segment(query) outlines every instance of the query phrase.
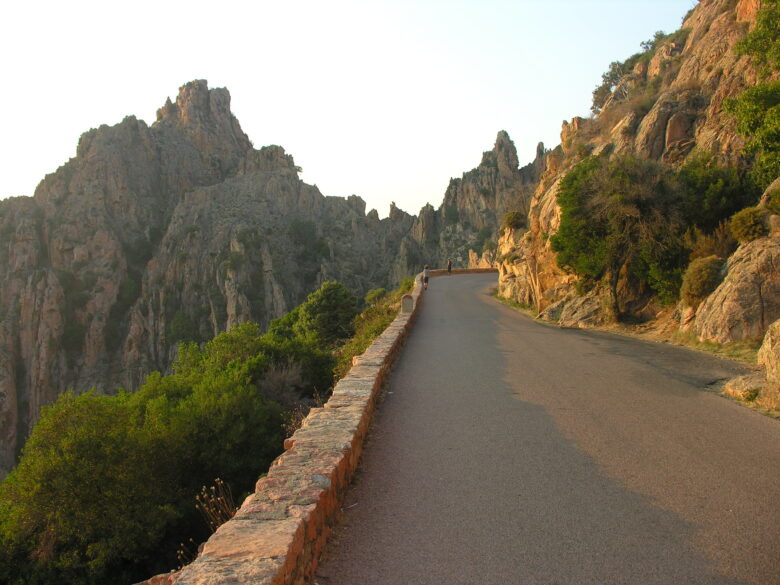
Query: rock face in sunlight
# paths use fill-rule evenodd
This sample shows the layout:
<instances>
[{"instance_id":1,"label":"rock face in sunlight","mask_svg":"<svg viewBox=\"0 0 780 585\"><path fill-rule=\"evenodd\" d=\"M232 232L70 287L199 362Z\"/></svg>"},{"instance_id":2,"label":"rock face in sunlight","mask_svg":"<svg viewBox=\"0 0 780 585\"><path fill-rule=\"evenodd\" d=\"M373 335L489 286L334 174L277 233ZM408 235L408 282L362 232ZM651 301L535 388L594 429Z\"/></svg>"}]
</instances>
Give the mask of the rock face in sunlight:
<instances>
[{"instance_id":1,"label":"rock face in sunlight","mask_svg":"<svg viewBox=\"0 0 780 585\"><path fill-rule=\"evenodd\" d=\"M375 287L390 285L411 270L395 257L415 218L397 209L382 221L374 211L366 216L364 203L359 197L328 197L299 180L293 159L278 145L255 150L230 110L230 95L226 89L208 89L205 80L183 85L175 102L167 101L151 127L132 117L113 127L103 126L83 134L75 157L41 182L34 196L0 201L0 310L3 319L0 328L0 474L9 470L42 406L70 387L80 392L93 386L109 394L121 386L133 390L150 371L168 369L180 340L205 340L248 318L265 325L299 303L323 281L337 279L359 294Z\"/></svg>"},{"instance_id":2,"label":"rock face in sunlight","mask_svg":"<svg viewBox=\"0 0 780 585\"><path fill-rule=\"evenodd\" d=\"M519 168L517 152L513 142L505 131L499 131L492 150L484 152L480 164L475 168L463 174L461 178L452 178L444 196L444 201L436 211L430 204L422 209L409 235L402 244L401 257L407 259L409 265L420 266L427 263L434 267L445 267L448 258L452 258L454 266L470 266L470 254L477 250L480 257L484 252L491 260L495 255L497 241L504 216L508 212L515 211L520 213L523 217L527 215L532 194L537 184L548 153L541 142L537 147L536 158L532 163ZM481 267L492 266L492 260L479 261Z\"/></svg>"},{"instance_id":3,"label":"rock face in sunlight","mask_svg":"<svg viewBox=\"0 0 780 585\"><path fill-rule=\"evenodd\" d=\"M533 308L544 317L566 315L568 326L593 322L592 312L581 322L575 317L581 310L565 310L566 303L584 303L575 286L579 278L559 268L549 238L558 232L561 212L556 198L562 178L579 162L590 154L627 155L657 160L677 168L699 152L709 152L722 164L738 163L745 142L736 130L736 121L723 110L724 101L756 83L757 73L749 56L738 56L732 49L754 22L760 3L756 0L732 2L702 1L688 15L681 30L664 38L646 59L640 59L616 84L597 115L588 119L576 117L562 125L561 145L548 154L530 202L527 225L505 229L500 233L496 255L500 275L498 293ZM760 277L766 279L763 288L774 290L780 286L776 269L769 270L768 257L775 259L777 229L770 228L770 237L749 246L742 246L729 262L729 280L699 310L695 331L703 338L725 341L762 336L775 314L774 300L763 304L756 302L760 289L746 284ZM661 309L637 291L626 291L634 314L649 319ZM754 266L753 278L740 271L742 266ZM772 308L764 318L747 313ZM598 289L589 291L588 298L601 295ZM597 307L597 298L590 303ZM478 261L486 262L483 254Z\"/></svg>"}]
</instances>

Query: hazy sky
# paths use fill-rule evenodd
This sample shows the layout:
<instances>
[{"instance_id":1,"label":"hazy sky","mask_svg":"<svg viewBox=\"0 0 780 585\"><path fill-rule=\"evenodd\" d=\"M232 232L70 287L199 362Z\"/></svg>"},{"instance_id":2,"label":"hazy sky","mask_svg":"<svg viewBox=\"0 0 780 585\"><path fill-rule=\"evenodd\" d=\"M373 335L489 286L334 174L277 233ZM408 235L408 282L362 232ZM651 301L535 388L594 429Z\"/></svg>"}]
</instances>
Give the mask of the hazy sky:
<instances>
[{"instance_id":1,"label":"hazy sky","mask_svg":"<svg viewBox=\"0 0 780 585\"><path fill-rule=\"evenodd\" d=\"M492 148L498 130L507 130L517 146L521 164L532 161L539 140L549 148L558 144L562 120L588 114L592 91L611 60L624 60L657 30L674 31L696 0L365 0L176 2L137 0L131 3L78 0L3 2L0 8L0 48L3 82L0 98L3 120L0 140L0 196L31 195L40 180L74 155L79 135L93 127L116 124L131 113L151 124L168 96L175 98L179 86L193 79L207 79L210 87L228 87L232 97L232 109L255 146L281 144L303 169L302 179L329 195L358 194L385 217L391 201L413 214L428 201L438 208L449 180L478 165L482 151Z\"/></svg>"}]
</instances>

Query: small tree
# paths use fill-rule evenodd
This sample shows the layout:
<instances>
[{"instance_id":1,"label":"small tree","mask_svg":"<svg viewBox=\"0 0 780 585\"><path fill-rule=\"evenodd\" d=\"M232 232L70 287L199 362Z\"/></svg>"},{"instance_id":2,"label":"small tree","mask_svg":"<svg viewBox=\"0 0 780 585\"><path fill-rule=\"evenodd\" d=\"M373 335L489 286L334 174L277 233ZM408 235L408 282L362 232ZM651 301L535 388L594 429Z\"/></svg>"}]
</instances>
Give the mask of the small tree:
<instances>
[{"instance_id":1,"label":"small tree","mask_svg":"<svg viewBox=\"0 0 780 585\"><path fill-rule=\"evenodd\" d=\"M335 281L324 282L318 290L311 294L300 308L297 322L293 328L295 332L303 337L312 337L325 346L329 346L340 340L351 336L354 332L353 320L357 313L357 300L343 284Z\"/></svg>"},{"instance_id":2,"label":"small tree","mask_svg":"<svg viewBox=\"0 0 780 585\"><path fill-rule=\"evenodd\" d=\"M561 221L558 233L551 238L552 248L558 253L557 260L561 267L570 269L581 276L597 280L605 277L611 296L611 307L616 318L620 315L617 287L622 270L643 260L658 263L668 249L675 255L678 247L676 235L680 230L682 205L678 187L670 170L656 162L632 157L620 157L610 160L600 157L590 157L579 164L563 179L558 195L558 202L561 208Z\"/></svg>"}]
</instances>

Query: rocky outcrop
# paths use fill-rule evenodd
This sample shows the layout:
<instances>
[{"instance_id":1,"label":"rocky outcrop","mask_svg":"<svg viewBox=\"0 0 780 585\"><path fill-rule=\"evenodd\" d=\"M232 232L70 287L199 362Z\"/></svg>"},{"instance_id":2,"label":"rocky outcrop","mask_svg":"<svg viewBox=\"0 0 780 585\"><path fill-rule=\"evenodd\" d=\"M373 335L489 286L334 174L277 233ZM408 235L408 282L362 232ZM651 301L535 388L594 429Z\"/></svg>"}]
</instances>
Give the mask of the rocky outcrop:
<instances>
[{"instance_id":1,"label":"rocky outcrop","mask_svg":"<svg viewBox=\"0 0 780 585\"><path fill-rule=\"evenodd\" d=\"M725 343L739 340L762 338L771 323L780 317L780 239L766 237L743 245L728 259L725 278L715 291L705 299L696 312L694 329L699 339Z\"/></svg>"},{"instance_id":2,"label":"rocky outcrop","mask_svg":"<svg viewBox=\"0 0 780 585\"><path fill-rule=\"evenodd\" d=\"M531 197L544 167L547 154L543 144L538 144L535 160L520 168L514 144L506 132L501 130L497 136L493 149L485 152L479 165L456 179L451 179L442 204L436 211L430 205L422 209L409 236L402 244L402 253L417 261L417 265L444 266L450 257L456 267L474 267L491 265L491 259L482 260L482 251L489 250L488 258L495 256L494 250L504 216L508 211L518 211L523 215L527 214ZM475 265L470 263L472 251L477 251Z\"/></svg>"},{"instance_id":3,"label":"rocky outcrop","mask_svg":"<svg viewBox=\"0 0 780 585\"><path fill-rule=\"evenodd\" d=\"M723 162L733 162L739 158L744 142L736 131L734 122L723 110L723 102L756 82L756 72L748 57L736 55L732 49L756 18L757 0L702 0L688 15L681 30L660 43L649 60L640 60L618 84L598 116L588 119L576 117L562 125L560 146L547 154L545 167L530 203L528 227L519 233L504 234L499 241L499 294L535 308L542 314L547 307L555 306L554 315L566 314L565 304L578 296L574 288L576 278L557 267L555 255L550 248L549 237L557 232L560 219L556 198L559 181L575 164L590 154L634 155L678 165L696 151L711 152ZM761 336L763 329L736 324L747 318L734 315L730 333L715 332L718 326L713 319L710 325L700 325L708 337L728 338L742 328L746 334ZM621 300L644 314L653 315L657 310L640 291L632 291L627 281L620 285L632 297ZM771 312L771 301L756 303ZM760 292L754 286L752 294Z\"/></svg>"},{"instance_id":4,"label":"rocky outcrop","mask_svg":"<svg viewBox=\"0 0 780 585\"><path fill-rule=\"evenodd\" d=\"M119 124L90 130L80 138L76 156L41 182L34 196L0 201L0 421L0 475L11 467L42 406L50 403L68 387L80 392L92 387L108 393L137 387L150 371L168 369L181 339L204 340L248 318L264 325L296 305L323 281L338 278L359 295L371 288L391 285L409 273L412 258L397 255L416 218L396 209L383 221L374 212L368 214L360 197L325 197L314 187L301 183L293 159L278 145L255 150L230 110L230 96L226 89L209 89L204 80L183 85L175 102L168 100L151 126L130 116Z\"/></svg>"},{"instance_id":5,"label":"rocky outcrop","mask_svg":"<svg viewBox=\"0 0 780 585\"><path fill-rule=\"evenodd\" d=\"M599 326L605 324L606 320L605 314L603 308L605 303L601 291L597 289L595 289L582 296L576 296L560 306L560 312L557 320L560 327L590 327Z\"/></svg>"},{"instance_id":6,"label":"rocky outcrop","mask_svg":"<svg viewBox=\"0 0 780 585\"><path fill-rule=\"evenodd\" d=\"M756 405L762 408L777 412L780 411L780 319L769 326L765 335L757 357L758 363L762 368L757 372L730 380L724 385L724 394Z\"/></svg>"}]
</instances>

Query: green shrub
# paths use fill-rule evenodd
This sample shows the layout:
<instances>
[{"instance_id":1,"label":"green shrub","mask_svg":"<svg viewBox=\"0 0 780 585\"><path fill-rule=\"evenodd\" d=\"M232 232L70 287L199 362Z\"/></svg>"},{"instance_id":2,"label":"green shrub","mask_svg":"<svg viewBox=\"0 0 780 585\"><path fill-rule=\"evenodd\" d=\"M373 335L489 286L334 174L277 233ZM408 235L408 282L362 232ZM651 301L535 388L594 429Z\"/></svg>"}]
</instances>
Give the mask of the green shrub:
<instances>
[{"instance_id":1,"label":"green shrub","mask_svg":"<svg viewBox=\"0 0 780 585\"><path fill-rule=\"evenodd\" d=\"M201 542L208 536L208 529L194 506L199 489L219 476L240 498L251 490L258 476L282 450L282 410L265 395L265 377L273 368L277 371L295 365L300 374L295 393L312 395L314 387L325 391L332 382L334 355L305 340L262 335L256 323L245 323L203 345L183 342L171 375L152 373L137 393L109 396L62 394L53 406L44 409L24 450L20 463L0 486L0 582L11 585L60 583L91 585L98 583L131 583L175 567L178 544L192 537Z\"/></svg>"},{"instance_id":2,"label":"green shrub","mask_svg":"<svg viewBox=\"0 0 780 585\"><path fill-rule=\"evenodd\" d=\"M297 338L305 339L322 347L331 347L339 341L350 337L354 332L352 320L357 313L357 300L343 284L333 281L324 283L317 291L310 294L304 303L283 317L272 321L269 328L269 333L290 339Z\"/></svg>"},{"instance_id":3,"label":"green shrub","mask_svg":"<svg viewBox=\"0 0 780 585\"><path fill-rule=\"evenodd\" d=\"M414 277L408 277L402 282L398 289L389 293L385 292L363 312L356 316L353 322L355 332L353 337L336 351L336 365L334 369L334 379L338 379L344 376L352 366L352 358L363 353L377 336L381 334L394 319L398 313L402 296L412 290L414 283Z\"/></svg>"},{"instance_id":4,"label":"green shrub","mask_svg":"<svg viewBox=\"0 0 780 585\"><path fill-rule=\"evenodd\" d=\"M403 279L399 287L399 292L404 293L408 293L412 291L414 287L415 280L413 276L411 276Z\"/></svg>"},{"instance_id":5,"label":"green shrub","mask_svg":"<svg viewBox=\"0 0 780 585\"><path fill-rule=\"evenodd\" d=\"M756 17L756 24L753 30L739 41L735 47L736 53L752 55L762 77L767 77L780 66L780 0L763 0L761 8Z\"/></svg>"},{"instance_id":6,"label":"green shrub","mask_svg":"<svg viewBox=\"0 0 780 585\"><path fill-rule=\"evenodd\" d=\"M765 221L766 217L766 211L758 207L748 207L737 213L731 218L730 225L731 232L740 243L745 243L767 235L768 231Z\"/></svg>"},{"instance_id":7,"label":"green shrub","mask_svg":"<svg viewBox=\"0 0 780 585\"><path fill-rule=\"evenodd\" d=\"M761 84L747 89L735 98L727 100L724 104L724 109L736 118L738 131L749 139L744 150L748 154L754 156L754 164L751 174L758 187L765 188L780 175L780 80Z\"/></svg>"},{"instance_id":8,"label":"green shrub","mask_svg":"<svg viewBox=\"0 0 780 585\"><path fill-rule=\"evenodd\" d=\"M16 576L20 583L31 582L43 575L51 576L51 582L83 583L106 582L110 578L115 582L128 582L143 575L133 573L134 562L154 552L150 540L158 542L177 513L162 504L160 496L164 489L155 473L155 453L150 452L153 444L146 439L138 426L130 425L130 411L125 398L99 396L93 392L79 396L67 393L60 396L55 404L44 409L26 445L20 463L0 486L0 539L7 554L17 557Z\"/></svg>"},{"instance_id":9,"label":"green shrub","mask_svg":"<svg viewBox=\"0 0 780 585\"><path fill-rule=\"evenodd\" d=\"M721 272L724 262L722 258L715 256L711 256L703 258L698 258L692 261L685 272L680 293L683 300L687 305L696 308L709 294L715 290L722 280L721 276Z\"/></svg>"},{"instance_id":10,"label":"green shrub","mask_svg":"<svg viewBox=\"0 0 780 585\"><path fill-rule=\"evenodd\" d=\"M488 227L482 227L478 232L476 236L476 240L474 244L474 249L478 254L482 254L485 250L490 249L489 245L492 244L494 247L491 249L495 249L495 244L491 243L491 238L493 231Z\"/></svg>"},{"instance_id":11,"label":"green shrub","mask_svg":"<svg viewBox=\"0 0 780 585\"><path fill-rule=\"evenodd\" d=\"M177 310L167 327L166 334L166 343L173 344L182 341L199 341L199 336L197 326L187 314L181 310Z\"/></svg>"},{"instance_id":12,"label":"green shrub","mask_svg":"<svg viewBox=\"0 0 780 585\"><path fill-rule=\"evenodd\" d=\"M736 167L721 166L710 154L700 154L689 159L679 171L678 176L683 192L686 221L707 233L716 229L719 224L746 206L754 204L759 194L753 183L740 176Z\"/></svg>"},{"instance_id":13,"label":"green shrub","mask_svg":"<svg viewBox=\"0 0 780 585\"><path fill-rule=\"evenodd\" d=\"M636 65L642 62L646 63L650 61L660 45L665 42L684 43L689 33L689 29L681 29L667 36L663 31L657 31L652 38L639 44L642 51L633 55L623 62L617 61L610 63L608 70L602 76L602 82L592 93L592 105L591 109L594 114L598 114L611 95L623 76L631 73ZM645 113L650 110L645 99L637 108Z\"/></svg>"},{"instance_id":14,"label":"green shrub","mask_svg":"<svg viewBox=\"0 0 780 585\"><path fill-rule=\"evenodd\" d=\"M314 263L318 262L329 255L330 249L326 240L317 236L317 227L315 223L310 221L306 221L295 219L289 226L288 232L292 241L299 249L297 256L298 262Z\"/></svg>"}]
</instances>

